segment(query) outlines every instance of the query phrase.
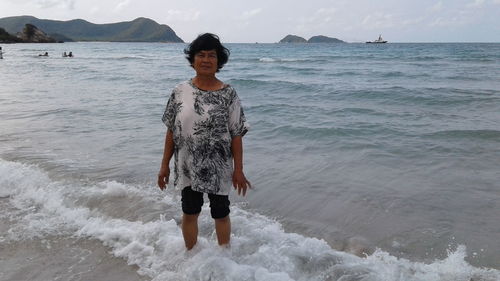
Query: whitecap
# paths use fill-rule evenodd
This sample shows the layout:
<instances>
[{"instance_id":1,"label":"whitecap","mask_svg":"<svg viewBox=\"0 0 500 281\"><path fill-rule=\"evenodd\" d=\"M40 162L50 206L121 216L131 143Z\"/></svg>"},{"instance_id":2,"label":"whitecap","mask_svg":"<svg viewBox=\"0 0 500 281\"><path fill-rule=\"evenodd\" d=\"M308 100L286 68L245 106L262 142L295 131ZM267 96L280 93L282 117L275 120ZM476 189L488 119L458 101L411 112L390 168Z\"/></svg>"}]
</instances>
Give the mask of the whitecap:
<instances>
[{"instance_id":1,"label":"whitecap","mask_svg":"<svg viewBox=\"0 0 500 281\"><path fill-rule=\"evenodd\" d=\"M363 258L333 249L323 240L292 233L286 233L280 223L267 217L233 206L231 216L233 227L232 241L229 249L217 246L213 225L213 221L210 217L208 204L204 205L199 223L200 235L198 244L192 251L186 252L178 223L174 217L161 215L149 221L127 219L126 215L108 216L98 207L92 209L78 201L87 193L93 196L126 197L133 201L147 201L162 208L173 208L180 213L180 208L168 205L173 202L171 193L162 193L155 187L147 188L113 182L81 183L66 182L53 180L42 170L35 166L0 160L0 192L9 196L8 201L21 212L22 219L10 228L7 239L16 240L41 238L46 235L70 234L76 238L97 240L111 249L112 254L138 266L138 273L157 281L178 280L268 280L299 281L348 280L420 281L427 280L472 280L492 281L500 279L500 271L473 267L465 261L466 251L464 246L460 246L443 260L437 260L429 264L398 258L380 250Z\"/></svg>"},{"instance_id":2,"label":"whitecap","mask_svg":"<svg viewBox=\"0 0 500 281\"><path fill-rule=\"evenodd\" d=\"M275 62L276 60L276 59L265 57L261 58L258 60L261 62Z\"/></svg>"}]
</instances>

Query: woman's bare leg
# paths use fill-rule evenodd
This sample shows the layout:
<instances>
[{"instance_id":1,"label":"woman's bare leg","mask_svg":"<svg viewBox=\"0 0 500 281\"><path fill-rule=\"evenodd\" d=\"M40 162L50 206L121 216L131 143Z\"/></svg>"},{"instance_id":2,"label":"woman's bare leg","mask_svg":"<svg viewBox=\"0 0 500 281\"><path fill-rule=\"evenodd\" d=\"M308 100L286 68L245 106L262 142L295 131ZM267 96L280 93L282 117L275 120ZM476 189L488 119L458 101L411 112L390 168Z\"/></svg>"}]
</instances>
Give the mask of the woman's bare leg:
<instances>
[{"instance_id":1,"label":"woman's bare leg","mask_svg":"<svg viewBox=\"0 0 500 281\"><path fill-rule=\"evenodd\" d=\"M198 230L198 218L199 214L191 215L190 215L183 213L182 226L182 231L185 243L187 250L191 250L197 242Z\"/></svg>"},{"instance_id":2,"label":"woman's bare leg","mask_svg":"<svg viewBox=\"0 0 500 281\"><path fill-rule=\"evenodd\" d=\"M215 228L219 245L223 246L224 245L228 245L230 241L231 226L230 219L229 215L225 217L220 219L215 219Z\"/></svg>"}]
</instances>

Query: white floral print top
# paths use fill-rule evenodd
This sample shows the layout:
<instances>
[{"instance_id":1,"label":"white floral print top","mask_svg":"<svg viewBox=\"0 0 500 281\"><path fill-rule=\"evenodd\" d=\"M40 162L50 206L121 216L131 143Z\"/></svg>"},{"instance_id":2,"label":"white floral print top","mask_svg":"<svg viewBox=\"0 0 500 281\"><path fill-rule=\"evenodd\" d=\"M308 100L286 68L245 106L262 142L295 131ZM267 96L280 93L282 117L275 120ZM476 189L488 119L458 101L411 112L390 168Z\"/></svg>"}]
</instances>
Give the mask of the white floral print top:
<instances>
[{"instance_id":1,"label":"white floral print top","mask_svg":"<svg viewBox=\"0 0 500 281\"><path fill-rule=\"evenodd\" d=\"M177 85L174 89L168 101L162 120L167 127L173 132L174 144L174 185L178 188L189 186L196 191L221 195L228 195L232 187L233 159L231 149L232 137L245 135L249 128L240 101L234 88L226 84L222 89L214 91L207 91L199 89L190 80Z\"/></svg>"}]
</instances>

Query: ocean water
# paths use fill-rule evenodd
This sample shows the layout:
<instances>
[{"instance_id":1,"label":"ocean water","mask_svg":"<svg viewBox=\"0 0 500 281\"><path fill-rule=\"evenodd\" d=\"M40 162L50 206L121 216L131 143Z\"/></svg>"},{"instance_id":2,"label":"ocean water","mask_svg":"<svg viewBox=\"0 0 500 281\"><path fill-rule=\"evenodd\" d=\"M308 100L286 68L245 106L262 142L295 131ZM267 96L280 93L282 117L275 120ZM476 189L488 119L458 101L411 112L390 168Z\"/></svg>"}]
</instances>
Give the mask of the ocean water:
<instances>
[{"instance_id":1,"label":"ocean water","mask_svg":"<svg viewBox=\"0 0 500 281\"><path fill-rule=\"evenodd\" d=\"M185 252L180 227L180 194L171 186L163 192L154 185L162 154L165 128L160 119L173 86L195 75L183 57L183 44L131 43L68 43L60 44L3 44L4 58L0 64L0 280L267 280L361 280L365 281L418 280L500 281L500 44L306 44L229 44L231 60L217 76L235 87L243 103L251 129L244 139L244 162L246 174L254 187L245 198L231 194L233 235L230 249L218 248L208 207L204 206L200 220L200 239L193 251ZM61 58L63 52L73 51L75 58ZM37 57L46 50L50 57Z\"/></svg>"}]
</instances>

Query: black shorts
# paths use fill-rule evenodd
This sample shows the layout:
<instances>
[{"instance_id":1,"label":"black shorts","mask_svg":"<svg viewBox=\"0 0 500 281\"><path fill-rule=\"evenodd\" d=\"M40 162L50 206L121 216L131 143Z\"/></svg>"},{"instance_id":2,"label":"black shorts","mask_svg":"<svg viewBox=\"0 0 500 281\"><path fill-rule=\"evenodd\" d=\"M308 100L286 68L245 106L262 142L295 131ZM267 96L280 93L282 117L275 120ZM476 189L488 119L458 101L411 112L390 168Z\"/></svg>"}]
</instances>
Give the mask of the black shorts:
<instances>
[{"instance_id":1,"label":"black shorts","mask_svg":"<svg viewBox=\"0 0 500 281\"><path fill-rule=\"evenodd\" d=\"M193 191L189 185L182 190L182 210L185 214L192 215L200 213L204 202L203 199L203 192ZM230 210L229 208L230 202L227 195L223 195L207 194L210 202L210 210L212 218L217 219L223 218L230 214Z\"/></svg>"}]
</instances>

